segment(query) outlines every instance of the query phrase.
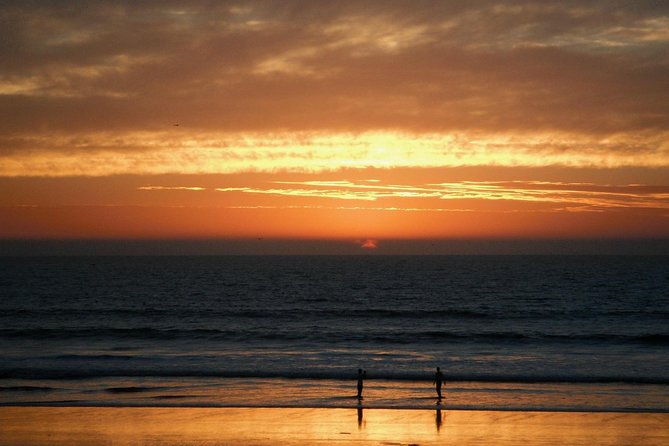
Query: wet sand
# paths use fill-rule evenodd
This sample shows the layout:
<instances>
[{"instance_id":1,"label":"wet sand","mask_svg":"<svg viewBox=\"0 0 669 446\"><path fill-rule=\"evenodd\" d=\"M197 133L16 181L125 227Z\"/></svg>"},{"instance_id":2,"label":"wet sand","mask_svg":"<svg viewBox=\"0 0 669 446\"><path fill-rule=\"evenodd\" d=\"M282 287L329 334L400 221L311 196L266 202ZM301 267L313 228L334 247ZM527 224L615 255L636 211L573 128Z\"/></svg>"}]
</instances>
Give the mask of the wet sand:
<instances>
[{"instance_id":1,"label":"wet sand","mask_svg":"<svg viewBox=\"0 0 669 446\"><path fill-rule=\"evenodd\" d=\"M0 445L218 445L400 445L589 445L669 445L669 413L590 413L568 412L471 411L375 409L217 408L142 408L120 407L0 407Z\"/></svg>"}]
</instances>

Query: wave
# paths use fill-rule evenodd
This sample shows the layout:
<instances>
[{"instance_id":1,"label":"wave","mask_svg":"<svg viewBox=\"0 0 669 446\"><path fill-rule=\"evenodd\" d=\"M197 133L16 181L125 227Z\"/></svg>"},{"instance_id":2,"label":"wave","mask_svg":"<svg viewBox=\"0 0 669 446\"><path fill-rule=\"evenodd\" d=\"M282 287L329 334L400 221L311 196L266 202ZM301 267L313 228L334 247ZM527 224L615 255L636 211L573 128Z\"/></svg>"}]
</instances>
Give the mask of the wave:
<instances>
[{"instance_id":1,"label":"wave","mask_svg":"<svg viewBox=\"0 0 669 446\"><path fill-rule=\"evenodd\" d=\"M40 317L64 316L69 317L123 318L130 316L147 317L190 317L209 320L214 319L238 318L261 319L293 319L297 317L322 318L355 318L366 319L389 318L413 319L438 318L487 318L494 315L483 310L443 309L395 309L368 307L362 308L303 308L299 307L291 308L273 308L269 310L245 309L224 309L207 307L203 309L182 308L178 309L150 308L130 308L102 309L68 308L32 309L19 308L3 309L3 316L12 318L29 316Z\"/></svg>"},{"instance_id":2,"label":"wave","mask_svg":"<svg viewBox=\"0 0 669 446\"><path fill-rule=\"evenodd\" d=\"M43 339L97 338L101 337L106 338L129 339L162 339L195 338L206 336L224 336L235 332L230 331L211 329L169 329L145 328L75 328L71 329L51 328L9 329L0 329L0 338L21 338L42 340Z\"/></svg>"},{"instance_id":3,"label":"wave","mask_svg":"<svg viewBox=\"0 0 669 446\"><path fill-rule=\"evenodd\" d=\"M61 361L74 360L96 361L115 360L131 360L137 358L137 356L131 355L108 354L90 355L68 354L63 355L49 356L42 357L38 359L53 359ZM146 358L146 355L141 357Z\"/></svg>"},{"instance_id":4,"label":"wave","mask_svg":"<svg viewBox=\"0 0 669 446\"><path fill-rule=\"evenodd\" d=\"M115 394L128 393L139 393L157 391L162 391L169 388L163 387L153 387L131 386L127 386L125 387L113 387L105 389L106 392Z\"/></svg>"},{"instance_id":5,"label":"wave","mask_svg":"<svg viewBox=\"0 0 669 446\"><path fill-rule=\"evenodd\" d=\"M81 368L22 368L0 369L0 379L61 380L92 379L114 377L137 378L206 378L251 379L321 380L355 381L357 377L352 371L330 370L217 370L201 368L163 368L153 369L133 367L87 369ZM587 375L548 374L544 375L503 374L471 374L444 373L445 380L456 382L511 383L531 384L536 383L569 383L598 384L611 383L669 385L669 376L638 376L625 374ZM433 381L433 372L376 372L367 370L367 379L372 380L405 381ZM161 390L157 387L114 387L105 390L112 393L128 393ZM50 388L24 386L29 390L50 390Z\"/></svg>"},{"instance_id":6,"label":"wave","mask_svg":"<svg viewBox=\"0 0 669 446\"><path fill-rule=\"evenodd\" d=\"M260 319L270 318L281 319L291 319L297 317L322 318L353 318L368 319L384 318L414 319L451 318L535 319L556 318L595 319L599 317L649 317L653 319L669 319L669 311L649 308L595 308L585 312L580 308L565 308L550 306L539 309L518 308L513 311L498 307L463 308L459 307L443 308L388 308L372 306L356 306L333 308L307 308L303 306L283 307L273 307L269 309L234 308L208 305L200 308L181 307L177 308L144 307L138 308L88 308L84 307L64 308L3 308L2 317L14 318L19 317L48 317L59 316L85 318L90 317L102 318L153 317L187 317L211 319L239 318ZM332 302L328 299L323 298L316 302Z\"/></svg>"},{"instance_id":7,"label":"wave","mask_svg":"<svg viewBox=\"0 0 669 446\"><path fill-rule=\"evenodd\" d=\"M196 340L241 342L266 341L301 341L332 344L350 342L388 344L409 344L425 342L486 342L499 344L505 342L560 342L564 343L575 342L628 343L651 345L668 345L669 333L655 333L625 334L600 332L596 333L554 333L499 331L481 332L450 331L444 330L402 331L394 327L382 332L377 329L356 328L356 331L318 327L300 330L293 330L280 327L273 329L262 328L233 330L202 328L183 329L167 328L163 329L146 327L140 328L106 328L79 328L71 329L49 328L14 329L0 329L0 338L11 339L30 339L34 340L100 338L119 340Z\"/></svg>"},{"instance_id":8,"label":"wave","mask_svg":"<svg viewBox=\"0 0 669 446\"><path fill-rule=\"evenodd\" d=\"M49 392L55 390L53 387L43 386L29 386L23 385L25 386L0 386L0 392Z\"/></svg>"}]
</instances>

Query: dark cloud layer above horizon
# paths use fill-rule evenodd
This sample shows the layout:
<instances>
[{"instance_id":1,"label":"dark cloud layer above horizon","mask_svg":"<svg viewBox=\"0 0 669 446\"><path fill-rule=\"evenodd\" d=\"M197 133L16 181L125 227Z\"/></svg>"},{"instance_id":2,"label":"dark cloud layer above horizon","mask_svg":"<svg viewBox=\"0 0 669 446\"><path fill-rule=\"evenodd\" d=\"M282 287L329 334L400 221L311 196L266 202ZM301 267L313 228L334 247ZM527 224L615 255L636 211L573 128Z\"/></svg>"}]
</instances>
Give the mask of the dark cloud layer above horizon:
<instances>
[{"instance_id":1,"label":"dark cloud layer above horizon","mask_svg":"<svg viewBox=\"0 0 669 446\"><path fill-rule=\"evenodd\" d=\"M658 255L665 255L669 250L669 239L656 240L632 239L610 240L593 239L573 240L512 240L498 239L476 240L392 240L381 242L376 250L362 250L357 242L341 240L260 240L256 239L208 240L128 240L0 240L0 256L134 256L215 255L219 256L240 255L465 255Z\"/></svg>"}]
</instances>

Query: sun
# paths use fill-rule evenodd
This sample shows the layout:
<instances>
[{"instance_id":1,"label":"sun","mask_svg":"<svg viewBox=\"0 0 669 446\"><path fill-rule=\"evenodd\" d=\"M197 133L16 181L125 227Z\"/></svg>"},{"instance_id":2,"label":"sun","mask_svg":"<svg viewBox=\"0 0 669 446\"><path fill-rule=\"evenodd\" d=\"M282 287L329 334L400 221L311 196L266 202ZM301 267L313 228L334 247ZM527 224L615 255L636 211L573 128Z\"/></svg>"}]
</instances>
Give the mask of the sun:
<instances>
[{"instance_id":1,"label":"sun","mask_svg":"<svg viewBox=\"0 0 669 446\"><path fill-rule=\"evenodd\" d=\"M362 248L366 250L370 250L377 249L378 247L378 241L373 239L366 239L360 242Z\"/></svg>"}]
</instances>

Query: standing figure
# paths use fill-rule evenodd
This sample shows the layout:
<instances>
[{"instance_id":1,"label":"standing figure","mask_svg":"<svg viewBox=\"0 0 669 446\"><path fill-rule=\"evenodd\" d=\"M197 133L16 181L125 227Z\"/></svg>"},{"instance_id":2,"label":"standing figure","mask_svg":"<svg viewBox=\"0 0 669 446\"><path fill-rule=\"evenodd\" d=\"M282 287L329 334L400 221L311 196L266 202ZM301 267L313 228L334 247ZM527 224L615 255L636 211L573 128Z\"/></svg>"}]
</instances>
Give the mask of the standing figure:
<instances>
[{"instance_id":1,"label":"standing figure","mask_svg":"<svg viewBox=\"0 0 669 446\"><path fill-rule=\"evenodd\" d=\"M362 400L363 382L363 381L366 375L366 371L361 370L363 369L358 369L357 393L357 398Z\"/></svg>"},{"instance_id":2,"label":"standing figure","mask_svg":"<svg viewBox=\"0 0 669 446\"><path fill-rule=\"evenodd\" d=\"M437 394L438 394L438 398L441 399L442 397L441 389L443 382L443 375L438 366L436 370L434 382Z\"/></svg>"}]
</instances>

